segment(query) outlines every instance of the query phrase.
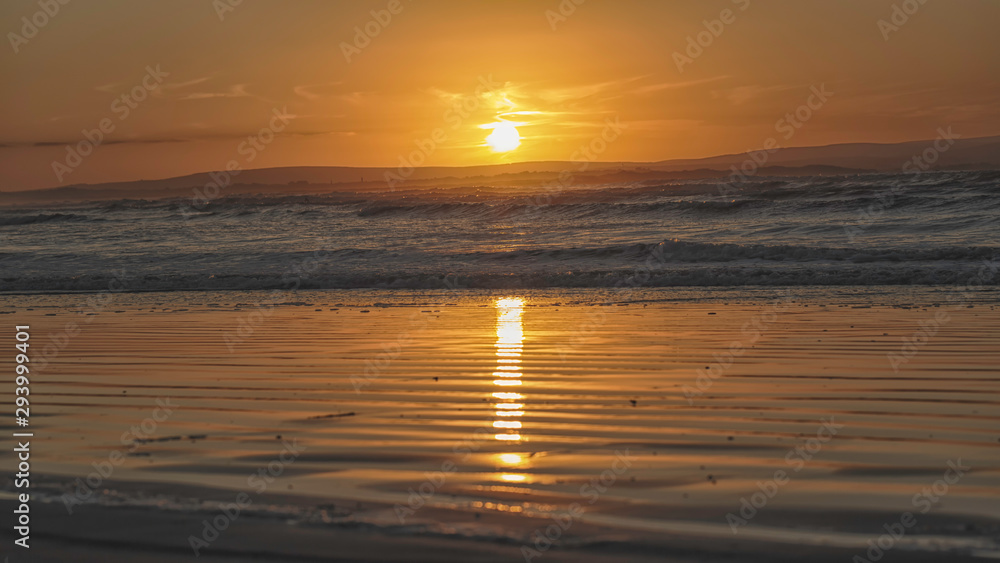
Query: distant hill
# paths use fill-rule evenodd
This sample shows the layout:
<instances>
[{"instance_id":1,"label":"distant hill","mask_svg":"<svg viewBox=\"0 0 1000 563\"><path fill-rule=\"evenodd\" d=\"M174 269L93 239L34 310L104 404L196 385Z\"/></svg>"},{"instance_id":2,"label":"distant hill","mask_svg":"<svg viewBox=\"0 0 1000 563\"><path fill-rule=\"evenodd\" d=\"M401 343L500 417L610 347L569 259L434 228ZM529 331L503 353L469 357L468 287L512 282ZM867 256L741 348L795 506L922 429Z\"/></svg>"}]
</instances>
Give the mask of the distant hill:
<instances>
[{"instance_id":1,"label":"distant hill","mask_svg":"<svg viewBox=\"0 0 1000 563\"><path fill-rule=\"evenodd\" d=\"M546 161L463 167L425 167L413 169L402 186L471 184L480 185L515 185L519 183L539 184L554 181L562 171L573 173L573 182L581 184L659 179L690 179L728 176L732 167L739 167L752 159L748 153L740 153L697 159L669 160L657 162L594 162L582 173L577 162ZM899 171L909 161L934 145L934 140L891 144L857 143L779 149L767 155L766 162L756 171L756 175L783 176L828 175ZM348 167L284 167L241 171L233 180L234 184L226 188L226 193L319 193L335 191L387 192L386 174L402 175L396 168ZM0 193L0 205L43 201L60 201L136 198L190 197L192 190L209 184L219 173L207 172L165 179L78 185L38 190ZM956 140L933 164L932 169L1000 169L1000 136Z\"/></svg>"},{"instance_id":2,"label":"distant hill","mask_svg":"<svg viewBox=\"0 0 1000 563\"><path fill-rule=\"evenodd\" d=\"M796 167L820 165L881 171L898 171L905 163L934 145L934 140L927 140L892 144L856 143L809 147L783 148L767 156L766 166L779 166ZM939 155L939 160L932 166L937 169L1000 169L1000 136L964 139L955 139L953 145ZM651 168L663 170L679 170L695 168L727 169L734 164L738 166L748 158L747 154L731 154L700 159L670 160L649 164Z\"/></svg>"}]
</instances>

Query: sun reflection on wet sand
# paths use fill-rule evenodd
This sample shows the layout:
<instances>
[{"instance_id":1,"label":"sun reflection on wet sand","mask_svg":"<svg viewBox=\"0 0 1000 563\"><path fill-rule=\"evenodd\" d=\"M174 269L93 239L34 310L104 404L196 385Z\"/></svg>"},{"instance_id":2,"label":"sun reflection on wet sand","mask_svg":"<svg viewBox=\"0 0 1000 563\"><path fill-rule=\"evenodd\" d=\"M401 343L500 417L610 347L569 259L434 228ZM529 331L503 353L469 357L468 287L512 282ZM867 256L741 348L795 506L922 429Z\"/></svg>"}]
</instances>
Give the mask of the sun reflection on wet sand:
<instances>
[{"instance_id":1,"label":"sun reflection on wet sand","mask_svg":"<svg viewBox=\"0 0 1000 563\"><path fill-rule=\"evenodd\" d=\"M522 386L521 358L523 347L523 335L522 320L524 301L519 298L502 298L493 303L497 311L496 334L496 347L497 365L493 375L493 386L498 389L492 393L495 418L492 425L496 432L495 439L513 445L521 442L523 425L520 419L525 413L524 395L513 391L509 388ZM498 463L506 469L516 469L525 463L525 457L518 453L503 453L497 455ZM500 479L507 482L522 482L527 479L527 475L511 473L502 473Z\"/></svg>"}]
</instances>

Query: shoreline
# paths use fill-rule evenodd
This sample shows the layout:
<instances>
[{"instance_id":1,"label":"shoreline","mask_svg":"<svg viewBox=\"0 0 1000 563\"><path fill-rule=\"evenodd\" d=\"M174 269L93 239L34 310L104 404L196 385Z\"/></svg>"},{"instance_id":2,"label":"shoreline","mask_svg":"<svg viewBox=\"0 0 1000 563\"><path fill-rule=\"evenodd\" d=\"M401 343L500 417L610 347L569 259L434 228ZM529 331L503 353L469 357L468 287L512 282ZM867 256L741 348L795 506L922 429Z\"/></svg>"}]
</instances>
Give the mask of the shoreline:
<instances>
[{"instance_id":1,"label":"shoreline","mask_svg":"<svg viewBox=\"0 0 1000 563\"><path fill-rule=\"evenodd\" d=\"M818 300L818 304L831 303L842 305L862 304L868 307L907 305L915 307L941 305L941 300L934 297L962 293L975 298L968 301L977 304L1000 304L1000 285L982 285L974 289L954 284L922 285L838 285L665 286L509 288L321 288L219 289L213 288L191 289L131 289L127 288L70 290L0 291L0 307L14 307L13 303L4 305L4 299L24 297L30 300L20 308L39 306L30 299L44 300L83 295L101 294L139 298L157 296L165 298L179 297L210 296L220 301L232 300L240 296L281 292L292 297L298 295L313 297L349 297L367 294L390 297L399 303L385 302L382 306L442 305L463 302L480 306L491 298L517 294L527 299L526 307L546 305L585 305L651 303L700 303L731 302L744 304L774 301L777 296L792 295L795 301ZM333 301L312 299L313 303L300 300L275 303L274 305L333 305ZM400 299L420 296L435 300L424 302L407 302ZM372 306L372 302L350 301L346 306ZM585 300L568 301L567 295L589 297ZM612 299L617 295L635 296L627 299ZM881 297L882 301L871 301Z\"/></svg>"}]
</instances>

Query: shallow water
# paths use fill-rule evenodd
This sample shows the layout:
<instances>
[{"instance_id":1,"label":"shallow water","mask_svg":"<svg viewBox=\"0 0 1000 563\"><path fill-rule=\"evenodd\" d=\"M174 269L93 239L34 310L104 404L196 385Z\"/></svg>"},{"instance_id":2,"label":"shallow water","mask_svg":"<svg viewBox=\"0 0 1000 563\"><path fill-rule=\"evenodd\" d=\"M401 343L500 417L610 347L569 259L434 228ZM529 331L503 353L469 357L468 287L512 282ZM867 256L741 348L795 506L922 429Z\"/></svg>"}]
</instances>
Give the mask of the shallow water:
<instances>
[{"instance_id":1,"label":"shallow water","mask_svg":"<svg viewBox=\"0 0 1000 563\"><path fill-rule=\"evenodd\" d=\"M781 470L789 477L738 533L804 545L864 540L869 530L854 519L816 519L807 514L845 512L874 515L916 510L915 495L944 477L955 460L972 468L928 509L922 534L935 538L934 549L993 549L1000 484L997 423L1000 418L1000 317L991 291L956 298L935 288L864 295L864 288L799 295L767 289L696 298L671 290L637 290L622 300L592 291L491 293L299 292L296 303L272 307L270 292L116 294L98 310L86 303L95 296L17 296L17 311L6 319L31 325L37 346L56 341L69 320L82 326L55 354L39 354L31 393L38 398L33 424L40 453L33 470L60 477L67 492L116 451L127 455L108 479L211 486L252 491L262 482L250 478L277 461L289 442L303 448L266 489L313 499L303 507L257 507L294 519L342 519L389 527L435 522L434 509L544 517L578 503L586 508L585 520L628 535L659 530L724 537L734 534L727 519ZM198 501L102 492L86 501L197 509ZM317 515L326 498L397 506L393 509ZM947 516L972 526L960 535L934 519ZM158 399L174 406L164 420L150 427ZM926 341L906 356L904 337Z\"/></svg>"}]
</instances>

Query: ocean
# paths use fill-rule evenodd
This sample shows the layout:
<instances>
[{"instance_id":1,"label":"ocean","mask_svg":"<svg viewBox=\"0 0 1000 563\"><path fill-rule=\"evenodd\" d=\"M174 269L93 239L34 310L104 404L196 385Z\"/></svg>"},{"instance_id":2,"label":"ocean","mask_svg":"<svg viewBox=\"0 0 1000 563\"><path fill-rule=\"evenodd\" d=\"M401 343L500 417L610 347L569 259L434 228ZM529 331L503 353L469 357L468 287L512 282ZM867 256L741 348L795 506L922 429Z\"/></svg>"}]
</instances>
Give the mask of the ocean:
<instances>
[{"instance_id":1,"label":"ocean","mask_svg":"<svg viewBox=\"0 0 1000 563\"><path fill-rule=\"evenodd\" d=\"M318 195L289 195L285 186L261 195L231 194L197 205L188 198L57 203L0 208L0 292L38 292L99 291L115 283L130 291L301 289L503 289L671 287L963 285L978 279L982 285L996 285L994 259L1000 250L996 221L1000 213L1000 171L945 172L754 178L732 185L713 180L675 182L653 181L581 186L536 186L401 187L394 190L338 190Z\"/></svg>"},{"instance_id":2,"label":"ocean","mask_svg":"<svg viewBox=\"0 0 1000 563\"><path fill-rule=\"evenodd\" d=\"M280 193L303 188L234 188L202 206L188 198L61 203L0 209L0 316L31 333L31 429L41 453L31 459L32 512L50 537L118 550L124 532L130 549L164 559L193 551L229 559L324 560L351 545L448 561L428 548L480 550L488 560L518 561L527 550L558 546L545 561L655 561L680 549L750 561L772 561L778 552L815 561L846 561L868 549L902 513L916 514L920 529L894 541L913 561L971 561L998 556L996 445L1000 406L997 256L998 172L925 173L753 179L736 187L709 180L569 186L341 187L310 195ZM947 483L947 498L920 494ZM14 475L14 456L0 466ZM9 484L0 502L13 502Z\"/></svg>"}]
</instances>

